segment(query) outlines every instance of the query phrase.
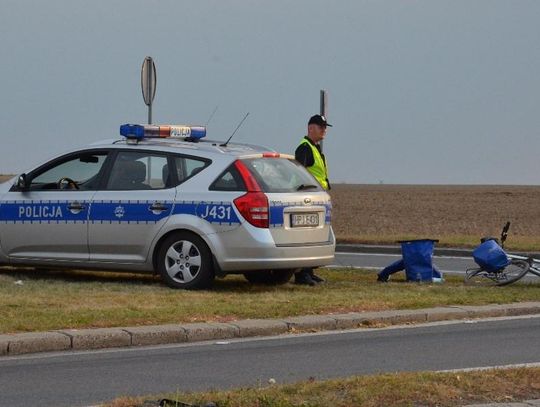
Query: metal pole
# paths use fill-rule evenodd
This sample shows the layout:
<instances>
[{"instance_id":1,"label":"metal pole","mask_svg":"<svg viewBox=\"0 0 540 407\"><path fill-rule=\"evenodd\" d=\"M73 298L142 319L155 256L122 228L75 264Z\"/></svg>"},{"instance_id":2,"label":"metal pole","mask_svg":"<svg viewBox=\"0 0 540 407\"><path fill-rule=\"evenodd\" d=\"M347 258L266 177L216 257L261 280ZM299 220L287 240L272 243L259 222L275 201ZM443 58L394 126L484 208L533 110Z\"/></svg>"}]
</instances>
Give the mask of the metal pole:
<instances>
[{"instance_id":1,"label":"metal pole","mask_svg":"<svg viewBox=\"0 0 540 407\"><path fill-rule=\"evenodd\" d=\"M151 98L148 107L148 124L152 124L152 108L153 98ZM149 66L149 68L147 71L147 75L148 83L151 84L152 84L152 71ZM153 95L153 89L150 89L149 95Z\"/></svg>"},{"instance_id":2,"label":"metal pole","mask_svg":"<svg viewBox=\"0 0 540 407\"><path fill-rule=\"evenodd\" d=\"M327 94L326 90L320 90L320 114L326 118L327 120ZM322 140L319 144L321 148L321 152L323 149L323 142Z\"/></svg>"}]
</instances>

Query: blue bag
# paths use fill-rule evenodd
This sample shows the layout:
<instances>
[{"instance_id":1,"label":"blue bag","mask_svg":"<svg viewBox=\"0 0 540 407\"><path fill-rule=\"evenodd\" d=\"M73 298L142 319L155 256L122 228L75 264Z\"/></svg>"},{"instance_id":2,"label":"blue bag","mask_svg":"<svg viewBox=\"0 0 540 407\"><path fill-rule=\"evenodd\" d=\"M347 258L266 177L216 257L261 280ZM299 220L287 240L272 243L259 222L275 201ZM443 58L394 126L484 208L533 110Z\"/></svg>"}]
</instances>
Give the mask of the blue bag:
<instances>
[{"instance_id":1,"label":"blue bag","mask_svg":"<svg viewBox=\"0 0 540 407\"><path fill-rule=\"evenodd\" d=\"M401 241L400 240L407 281L427 281L432 282L434 277L441 278L441 274L433 267L432 258L434 250L434 245L437 240L425 239L419 240Z\"/></svg>"},{"instance_id":2,"label":"blue bag","mask_svg":"<svg viewBox=\"0 0 540 407\"><path fill-rule=\"evenodd\" d=\"M473 257L476 263L486 271L494 272L502 269L510 264L510 260L499 244L494 240L487 240L479 246L473 251Z\"/></svg>"}]
</instances>

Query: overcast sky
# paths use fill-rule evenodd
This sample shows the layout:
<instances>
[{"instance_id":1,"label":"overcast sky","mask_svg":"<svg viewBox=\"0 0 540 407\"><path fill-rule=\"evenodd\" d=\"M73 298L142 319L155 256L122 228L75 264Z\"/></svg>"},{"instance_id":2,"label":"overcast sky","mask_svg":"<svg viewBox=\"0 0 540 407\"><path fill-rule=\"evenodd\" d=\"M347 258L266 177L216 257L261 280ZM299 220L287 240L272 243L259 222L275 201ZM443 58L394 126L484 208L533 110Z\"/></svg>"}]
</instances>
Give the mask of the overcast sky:
<instances>
[{"instance_id":1,"label":"overcast sky","mask_svg":"<svg viewBox=\"0 0 540 407\"><path fill-rule=\"evenodd\" d=\"M208 127L209 138L226 140L247 111L251 114L233 140L266 145L291 154L305 133L308 116L319 112L319 89L328 90L330 130L324 145L332 182L367 183L540 184L540 0L359 1L275 0L157 1L0 0L0 139L0 172L17 173L60 152L101 139L118 137L119 124L147 121L147 109L141 98L140 69L146 55L152 56L156 62L158 83L153 112L154 123L205 124L215 107L219 107Z\"/></svg>"}]
</instances>

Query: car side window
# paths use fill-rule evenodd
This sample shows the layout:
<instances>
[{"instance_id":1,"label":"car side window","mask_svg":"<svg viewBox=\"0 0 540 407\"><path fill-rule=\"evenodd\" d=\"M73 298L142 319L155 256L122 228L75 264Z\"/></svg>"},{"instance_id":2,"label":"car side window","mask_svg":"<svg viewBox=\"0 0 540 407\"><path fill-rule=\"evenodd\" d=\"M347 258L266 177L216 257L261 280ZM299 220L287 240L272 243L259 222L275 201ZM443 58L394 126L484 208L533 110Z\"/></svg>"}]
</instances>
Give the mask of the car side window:
<instances>
[{"instance_id":1,"label":"car side window","mask_svg":"<svg viewBox=\"0 0 540 407\"><path fill-rule=\"evenodd\" d=\"M194 176L199 173L211 163L207 160L199 159L194 157L174 156L174 162L176 170L177 180L178 181L177 185Z\"/></svg>"},{"instance_id":2,"label":"car side window","mask_svg":"<svg viewBox=\"0 0 540 407\"><path fill-rule=\"evenodd\" d=\"M244 182L241 176L238 171L234 166L230 166L227 170L222 173L210 186L209 190L226 191L246 191L246 187Z\"/></svg>"},{"instance_id":3,"label":"car side window","mask_svg":"<svg viewBox=\"0 0 540 407\"><path fill-rule=\"evenodd\" d=\"M51 166L47 166L45 170L33 174L30 185L30 190L93 190L97 189L99 180L99 174L107 157L107 152L83 152L68 157Z\"/></svg>"},{"instance_id":4,"label":"car side window","mask_svg":"<svg viewBox=\"0 0 540 407\"><path fill-rule=\"evenodd\" d=\"M162 189L168 187L170 182L170 176L167 156L163 154L159 154L148 152L136 152L120 151L117 155L111 169L106 188L108 190L143 190Z\"/></svg>"}]
</instances>

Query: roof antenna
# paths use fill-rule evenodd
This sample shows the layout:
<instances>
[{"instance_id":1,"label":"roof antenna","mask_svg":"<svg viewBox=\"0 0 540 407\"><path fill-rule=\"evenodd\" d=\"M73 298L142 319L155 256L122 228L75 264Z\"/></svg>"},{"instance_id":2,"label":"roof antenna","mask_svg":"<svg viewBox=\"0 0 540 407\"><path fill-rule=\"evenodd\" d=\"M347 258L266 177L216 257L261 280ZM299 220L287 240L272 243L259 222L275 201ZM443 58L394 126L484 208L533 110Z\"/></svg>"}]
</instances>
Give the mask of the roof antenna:
<instances>
[{"instance_id":1,"label":"roof antenna","mask_svg":"<svg viewBox=\"0 0 540 407\"><path fill-rule=\"evenodd\" d=\"M240 127L246 119L250 113L248 112L241 121L236 128L229 138L225 143L219 145L222 147L226 147L229 142Z\"/></svg>"},{"instance_id":2,"label":"roof antenna","mask_svg":"<svg viewBox=\"0 0 540 407\"><path fill-rule=\"evenodd\" d=\"M208 119L205 125L206 128L212 119L214 115L218 109L219 105L216 105L216 106Z\"/></svg>"}]
</instances>

